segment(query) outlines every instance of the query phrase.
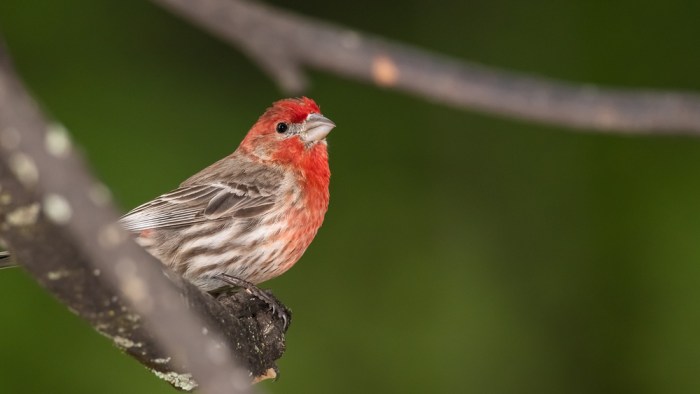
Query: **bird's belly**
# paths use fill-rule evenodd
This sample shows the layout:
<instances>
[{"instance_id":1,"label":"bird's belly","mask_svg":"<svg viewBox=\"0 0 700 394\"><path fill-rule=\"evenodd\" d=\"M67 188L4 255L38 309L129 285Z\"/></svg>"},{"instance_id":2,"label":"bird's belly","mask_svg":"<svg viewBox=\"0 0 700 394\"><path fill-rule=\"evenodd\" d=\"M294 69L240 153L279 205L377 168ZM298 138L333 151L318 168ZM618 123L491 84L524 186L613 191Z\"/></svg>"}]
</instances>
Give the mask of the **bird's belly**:
<instances>
[{"instance_id":1,"label":"bird's belly","mask_svg":"<svg viewBox=\"0 0 700 394\"><path fill-rule=\"evenodd\" d=\"M225 273L255 284L277 277L289 269L298 261L313 239L324 217L310 217L306 212L298 211L284 217L267 217L262 220L257 219L221 221L217 223L207 222L193 225L186 229L163 229L139 241L148 251L168 266L205 291L211 291L225 284L214 277L218 274Z\"/></svg>"}]
</instances>

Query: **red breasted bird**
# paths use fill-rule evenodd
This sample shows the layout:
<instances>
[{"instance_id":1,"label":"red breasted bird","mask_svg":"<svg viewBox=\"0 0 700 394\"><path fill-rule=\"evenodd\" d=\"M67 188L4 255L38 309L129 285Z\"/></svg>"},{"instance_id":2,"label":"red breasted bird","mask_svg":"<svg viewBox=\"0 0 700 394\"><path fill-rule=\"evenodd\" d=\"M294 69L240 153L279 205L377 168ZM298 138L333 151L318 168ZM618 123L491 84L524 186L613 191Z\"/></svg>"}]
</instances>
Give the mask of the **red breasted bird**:
<instances>
[{"instance_id":1,"label":"red breasted bird","mask_svg":"<svg viewBox=\"0 0 700 394\"><path fill-rule=\"evenodd\" d=\"M121 226L135 234L137 242L164 264L203 290L211 293L231 285L243 287L276 309L278 303L254 285L281 275L298 261L313 239L322 223L329 203L329 171L326 137L336 124L321 114L319 106L311 99L303 97L276 101L257 121L234 152L184 181L178 188L132 210L120 219ZM0 268L13 265L7 252L0 252ZM287 321L287 315L279 308L277 312Z\"/></svg>"},{"instance_id":2,"label":"red breasted bird","mask_svg":"<svg viewBox=\"0 0 700 394\"><path fill-rule=\"evenodd\" d=\"M257 121L234 152L184 181L178 188L136 208L122 217L119 222L126 229L135 233L137 242L166 265L205 291L214 291L231 284L245 286L245 282L257 284L281 275L298 261L313 239L322 223L329 203L329 169L326 136L336 125L321 114L319 106L311 99L303 97L276 101Z\"/></svg>"}]
</instances>

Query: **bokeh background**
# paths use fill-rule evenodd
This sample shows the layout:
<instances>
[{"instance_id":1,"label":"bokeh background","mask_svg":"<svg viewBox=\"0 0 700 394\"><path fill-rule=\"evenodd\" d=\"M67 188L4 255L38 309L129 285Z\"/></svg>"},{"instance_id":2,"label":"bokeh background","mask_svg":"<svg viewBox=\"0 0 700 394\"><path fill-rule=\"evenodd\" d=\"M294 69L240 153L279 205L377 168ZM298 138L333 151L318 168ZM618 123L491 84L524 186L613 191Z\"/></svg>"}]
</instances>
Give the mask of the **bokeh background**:
<instances>
[{"instance_id":1,"label":"bokeh background","mask_svg":"<svg viewBox=\"0 0 700 394\"><path fill-rule=\"evenodd\" d=\"M588 134L452 109L327 74L312 72L309 94L338 125L329 139L333 177L331 206L323 228L301 262L287 274L266 284L295 312L286 353L280 362L281 379L261 385L269 393L457 393L699 393L700 385L700 139L677 137L630 137ZM262 110L284 94L242 54L144 0L98 1L1 0L0 29L26 82L52 116L65 124L124 210L173 188L183 179L233 150ZM700 91L700 2L688 0L547 1L543 0L337 2L303 0L279 6L457 57L503 68L568 80L626 87L647 87ZM0 393L170 393L174 391L57 303L20 270L0 271Z\"/></svg>"}]
</instances>

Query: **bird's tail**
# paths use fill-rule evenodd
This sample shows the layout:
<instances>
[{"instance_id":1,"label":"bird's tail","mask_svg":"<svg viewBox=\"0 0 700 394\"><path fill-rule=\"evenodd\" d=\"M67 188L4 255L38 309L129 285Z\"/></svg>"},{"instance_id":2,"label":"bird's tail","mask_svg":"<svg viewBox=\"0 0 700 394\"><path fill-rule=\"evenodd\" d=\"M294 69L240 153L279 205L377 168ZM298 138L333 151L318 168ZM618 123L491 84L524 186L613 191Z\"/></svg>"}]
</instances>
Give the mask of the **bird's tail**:
<instances>
[{"instance_id":1,"label":"bird's tail","mask_svg":"<svg viewBox=\"0 0 700 394\"><path fill-rule=\"evenodd\" d=\"M0 251L0 269L12 267L16 266L16 265L12 260L10 255L9 252L4 251Z\"/></svg>"}]
</instances>

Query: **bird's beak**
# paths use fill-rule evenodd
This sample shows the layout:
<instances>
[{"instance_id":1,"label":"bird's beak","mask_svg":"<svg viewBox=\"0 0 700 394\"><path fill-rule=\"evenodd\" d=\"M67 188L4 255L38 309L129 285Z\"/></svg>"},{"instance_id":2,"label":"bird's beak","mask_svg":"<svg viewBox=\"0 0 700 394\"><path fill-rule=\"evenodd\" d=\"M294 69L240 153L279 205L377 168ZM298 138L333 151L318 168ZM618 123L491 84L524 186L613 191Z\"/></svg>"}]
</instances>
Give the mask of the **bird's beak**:
<instances>
[{"instance_id":1,"label":"bird's beak","mask_svg":"<svg viewBox=\"0 0 700 394\"><path fill-rule=\"evenodd\" d=\"M329 119L319 114L313 113L308 115L305 124L305 131L301 135L301 139L305 142L315 142L323 140L336 125Z\"/></svg>"}]
</instances>

